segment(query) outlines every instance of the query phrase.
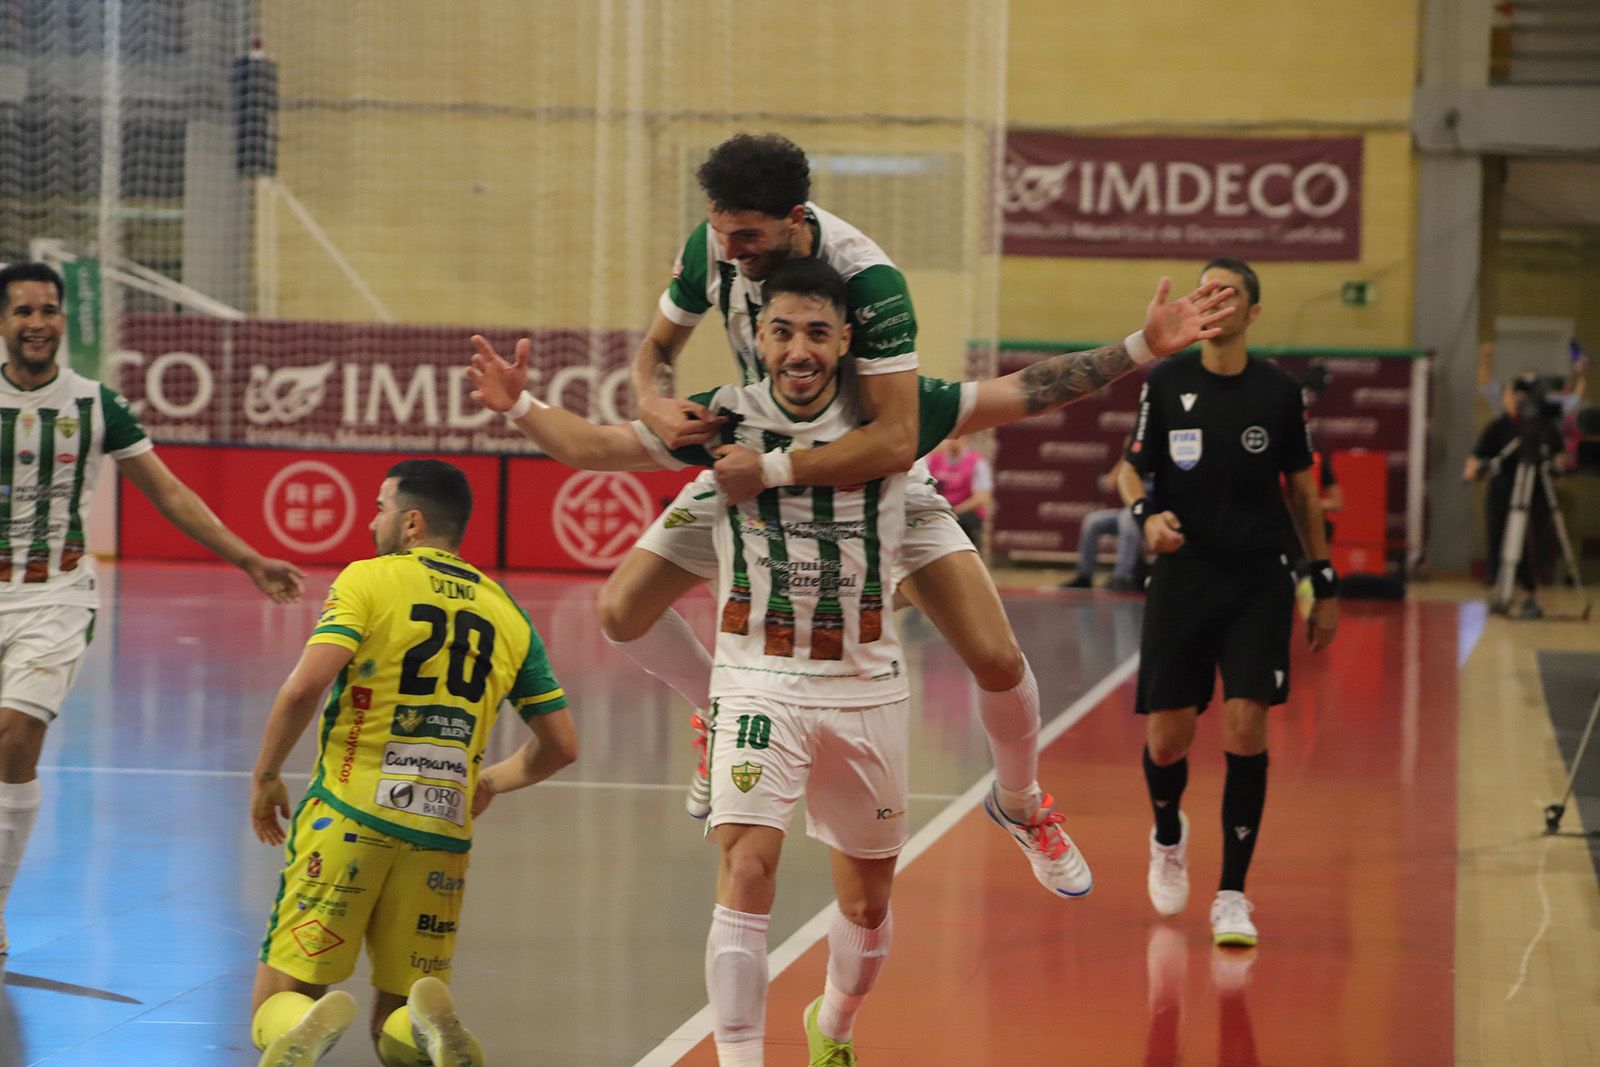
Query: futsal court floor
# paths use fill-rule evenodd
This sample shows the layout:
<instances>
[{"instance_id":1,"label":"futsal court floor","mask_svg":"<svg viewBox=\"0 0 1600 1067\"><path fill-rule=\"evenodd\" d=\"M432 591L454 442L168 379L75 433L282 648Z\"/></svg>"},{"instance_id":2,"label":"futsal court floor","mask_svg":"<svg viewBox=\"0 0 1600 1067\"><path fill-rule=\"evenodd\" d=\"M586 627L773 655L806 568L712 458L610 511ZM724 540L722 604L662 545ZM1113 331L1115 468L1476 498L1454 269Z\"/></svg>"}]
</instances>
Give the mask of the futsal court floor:
<instances>
[{"instance_id":1,"label":"futsal court floor","mask_svg":"<svg viewBox=\"0 0 1600 1067\"><path fill-rule=\"evenodd\" d=\"M1582 838L1542 836L1541 806L1557 797L1566 773L1540 699L1536 651L1600 649L1595 624L1487 619L1473 588L1386 604L1348 603L1334 649L1315 657L1296 644L1293 703L1273 713L1269 802L1249 886L1262 941L1252 953L1212 949L1206 914L1219 869L1222 763L1214 715L1202 720L1188 792L1194 896L1182 917L1159 920L1144 894L1149 816L1139 765L1141 728L1130 709L1141 600L1053 590L1036 573L1001 577L1008 610L1040 681L1046 720L1041 776L1097 876L1093 894L1075 902L1051 898L978 804L990 767L969 675L923 618L902 616L913 671L912 840L896 887L894 952L857 1025L863 1067L1387 1064L1600 1064L1600 891ZM6 916L12 948L0 1003L0 1064L253 1066L247 1019L250 982L282 852L255 842L246 817L250 770L273 693L296 657L334 571L313 572L302 605L270 606L235 571L219 566L130 564L103 567L104 607L84 670L43 755L44 805ZM681 806L690 743L684 705L607 646L593 620L593 579L512 574L506 581L544 636L580 731L580 761L548 783L500 799L477 828L452 985L463 1012L499 1067L637 1067L713 1063L702 976L716 855ZM784 857L773 924L768 1063L782 1067L806 1062L800 1012L823 984L827 853L796 832ZM352 1032L323 1062L331 1067L376 1062L364 1032ZM520 744L525 727L512 715L497 726L491 758ZM312 758L312 729L290 762L302 787ZM700 594L686 608L698 630L709 632L710 599ZM349 986L367 1008L364 965Z\"/></svg>"}]
</instances>

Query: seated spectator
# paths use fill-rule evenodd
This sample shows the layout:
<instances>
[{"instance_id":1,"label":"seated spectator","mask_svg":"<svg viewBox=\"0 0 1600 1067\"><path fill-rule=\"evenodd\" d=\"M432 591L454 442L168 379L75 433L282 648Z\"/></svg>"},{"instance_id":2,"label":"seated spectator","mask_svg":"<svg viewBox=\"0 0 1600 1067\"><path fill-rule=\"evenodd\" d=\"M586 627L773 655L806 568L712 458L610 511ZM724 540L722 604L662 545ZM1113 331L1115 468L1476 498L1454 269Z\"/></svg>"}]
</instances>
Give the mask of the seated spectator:
<instances>
[{"instance_id":1,"label":"seated spectator","mask_svg":"<svg viewBox=\"0 0 1600 1067\"><path fill-rule=\"evenodd\" d=\"M1098 509L1086 516L1080 528L1077 575L1061 584L1061 588L1091 588L1093 574L1098 559L1099 541L1104 535L1116 536L1116 555L1111 576L1104 588L1116 592L1142 592L1144 584L1142 574L1144 542L1142 534L1128 507ZM1124 462L1119 451L1118 461L1103 479L1102 484L1114 486L1120 468Z\"/></svg>"},{"instance_id":2,"label":"seated spectator","mask_svg":"<svg viewBox=\"0 0 1600 1067\"><path fill-rule=\"evenodd\" d=\"M993 477L991 465L978 451L967 447L966 438L957 436L946 439L927 459L930 472L936 481L939 492L950 502L956 513L957 521L975 545L981 548L983 526L993 499Z\"/></svg>"}]
</instances>

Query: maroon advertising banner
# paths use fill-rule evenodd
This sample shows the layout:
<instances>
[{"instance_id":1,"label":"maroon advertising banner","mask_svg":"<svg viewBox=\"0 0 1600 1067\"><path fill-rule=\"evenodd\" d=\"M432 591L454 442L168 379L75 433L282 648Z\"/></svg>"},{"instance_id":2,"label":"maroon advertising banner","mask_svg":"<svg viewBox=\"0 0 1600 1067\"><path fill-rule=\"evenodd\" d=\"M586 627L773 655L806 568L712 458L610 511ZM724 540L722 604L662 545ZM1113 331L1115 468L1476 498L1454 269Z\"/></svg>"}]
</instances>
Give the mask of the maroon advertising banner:
<instances>
[{"instance_id":1,"label":"maroon advertising banner","mask_svg":"<svg viewBox=\"0 0 1600 1067\"><path fill-rule=\"evenodd\" d=\"M1226 254L1250 261L1352 261L1360 258L1363 141L1359 138L1081 137L1067 134L1013 131L1007 135L1003 188L1003 253L1010 255L1064 257L1205 259Z\"/></svg>"},{"instance_id":2,"label":"maroon advertising banner","mask_svg":"<svg viewBox=\"0 0 1600 1067\"><path fill-rule=\"evenodd\" d=\"M106 358L104 381L128 399L157 442L223 443L314 449L401 450L411 452L533 452L533 446L502 419L473 400L465 372L472 328L262 320L229 321L180 314L129 314L122 320L121 349ZM638 335L627 332L482 330L507 359L518 336L532 337L529 388L538 398L611 423L628 417L628 365Z\"/></svg>"},{"instance_id":3,"label":"maroon advertising banner","mask_svg":"<svg viewBox=\"0 0 1600 1067\"><path fill-rule=\"evenodd\" d=\"M1104 391L1054 412L1001 427L996 432L995 480L996 508L991 541L995 551L1021 557L1047 558L1077 554L1081 523L1091 511L1120 506L1120 498L1106 480L1134 424L1142 376L1128 374ZM1273 361L1297 377L1311 361L1322 364L1326 373L1326 390L1308 411L1313 441L1323 455L1352 451L1383 453L1388 471L1386 528L1390 545L1404 544L1411 421L1412 361L1407 359L1329 358L1306 356ZM998 374L1010 373L1054 352L1040 349L1009 349L999 352Z\"/></svg>"}]
</instances>

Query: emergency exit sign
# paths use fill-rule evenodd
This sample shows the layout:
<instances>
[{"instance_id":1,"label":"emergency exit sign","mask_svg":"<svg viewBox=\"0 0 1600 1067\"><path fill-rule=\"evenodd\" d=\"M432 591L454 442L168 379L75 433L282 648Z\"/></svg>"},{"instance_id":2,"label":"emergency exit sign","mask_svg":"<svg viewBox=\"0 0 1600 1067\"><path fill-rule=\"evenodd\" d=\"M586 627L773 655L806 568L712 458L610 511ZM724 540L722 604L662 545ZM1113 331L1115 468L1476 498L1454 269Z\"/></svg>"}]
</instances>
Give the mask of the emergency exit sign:
<instances>
[{"instance_id":1,"label":"emergency exit sign","mask_svg":"<svg viewBox=\"0 0 1600 1067\"><path fill-rule=\"evenodd\" d=\"M1365 307L1374 304L1377 298L1376 283L1369 281L1346 281L1341 287L1340 296L1342 304L1352 307Z\"/></svg>"}]
</instances>

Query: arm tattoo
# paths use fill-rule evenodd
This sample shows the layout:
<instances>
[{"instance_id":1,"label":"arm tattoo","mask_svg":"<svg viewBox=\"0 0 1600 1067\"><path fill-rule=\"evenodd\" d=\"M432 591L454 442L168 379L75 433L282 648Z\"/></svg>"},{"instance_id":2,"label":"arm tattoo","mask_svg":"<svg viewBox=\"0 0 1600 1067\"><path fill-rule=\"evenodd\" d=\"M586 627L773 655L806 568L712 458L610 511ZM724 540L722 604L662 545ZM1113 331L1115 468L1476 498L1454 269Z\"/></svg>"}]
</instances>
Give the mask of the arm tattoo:
<instances>
[{"instance_id":1,"label":"arm tattoo","mask_svg":"<svg viewBox=\"0 0 1600 1067\"><path fill-rule=\"evenodd\" d=\"M1022 371L1021 388L1025 409L1030 415L1077 400L1103 387L1132 368L1134 362L1123 343L1089 350L1056 355L1030 365Z\"/></svg>"}]
</instances>

